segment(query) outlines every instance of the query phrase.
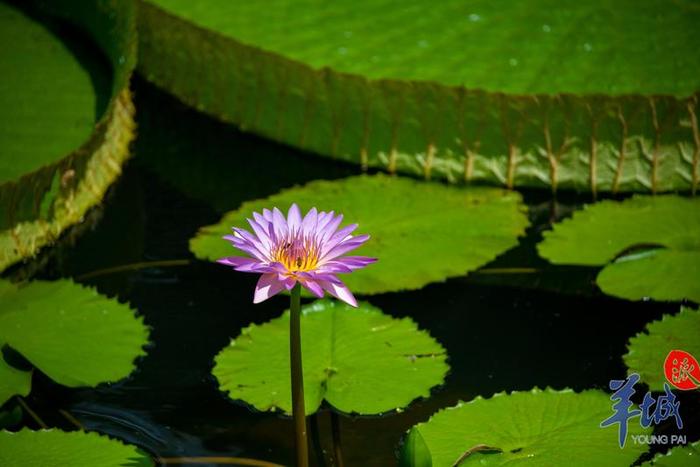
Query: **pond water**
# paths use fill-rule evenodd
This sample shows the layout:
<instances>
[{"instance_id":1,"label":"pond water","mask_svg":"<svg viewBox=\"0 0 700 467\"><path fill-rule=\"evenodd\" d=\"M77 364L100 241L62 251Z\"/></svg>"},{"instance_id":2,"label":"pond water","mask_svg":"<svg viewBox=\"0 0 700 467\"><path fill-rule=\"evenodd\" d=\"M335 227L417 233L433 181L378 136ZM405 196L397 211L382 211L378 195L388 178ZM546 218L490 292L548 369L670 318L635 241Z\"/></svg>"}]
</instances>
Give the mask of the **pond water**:
<instances>
[{"instance_id":1,"label":"pond water","mask_svg":"<svg viewBox=\"0 0 700 467\"><path fill-rule=\"evenodd\" d=\"M139 129L133 157L99 212L91 214L87 229L73 241L67 240L41 258L40 279L71 277L130 304L140 312L151 329L151 344L133 376L114 385L68 391L41 377L27 402L51 424L71 427L58 411L65 408L86 427L132 442L155 456L243 456L287 464L294 458L292 420L270 413L257 413L221 394L211 373L214 356L249 323L263 323L279 315L289 302L281 295L256 306L251 302L255 276L232 272L229 268L194 260L188 249L188 241L200 226L217 222L224 211L235 208L244 200L270 195L285 187L320 178L338 178L357 173L359 168L304 154L241 132L183 106L176 100L137 78L134 83ZM447 348L451 370L444 385L434 390L431 399L417 401L401 413L377 417L341 417L341 435L346 466L386 466L396 464L395 451L404 432L439 409L476 396L541 387L606 390L610 379L623 377L626 370L621 360L628 339L643 329L646 323L678 310L678 304L624 301L602 295L593 284L595 268L553 267L537 257L535 246L544 228L590 199L584 196L562 195L554 202L546 192L524 192L532 223L519 245L476 273L428 286L418 291L362 297L392 316L409 316ZM697 392L680 395L688 442L700 438L700 399ZM317 443L330 452L329 408L324 408L316 417L321 433ZM109 271L115 265L168 260L191 260L187 264ZM672 429L667 425L660 425L656 432ZM318 451L311 460L319 466Z\"/></svg>"}]
</instances>

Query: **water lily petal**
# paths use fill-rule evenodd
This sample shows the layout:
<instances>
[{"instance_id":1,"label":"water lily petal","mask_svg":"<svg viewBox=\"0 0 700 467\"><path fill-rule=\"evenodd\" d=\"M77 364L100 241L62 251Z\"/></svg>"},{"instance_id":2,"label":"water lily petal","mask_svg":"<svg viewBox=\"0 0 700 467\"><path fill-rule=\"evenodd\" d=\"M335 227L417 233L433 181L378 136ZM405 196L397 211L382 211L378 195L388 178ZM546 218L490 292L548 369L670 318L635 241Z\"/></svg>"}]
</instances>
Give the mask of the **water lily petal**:
<instances>
[{"instance_id":1,"label":"water lily petal","mask_svg":"<svg viewBox=\"0 0 700 467\"><path fill-rule=\"evenodd\" d=\"M367 241L371 237L368 235L360 235L351 238L340 243L329 251L322 255L319 261L323 262L334 259L341 255L345 254L347 252L357 248Z\"/></svg>"},{"instance_id":2,"label":"water lily petal","mask_svg":"<svg viewBox=\"0 0 700 467\"><path fill-rule=\"evenodd\" d=\"M345 302L354 307L357 307L357 303L355 298L345 284L338 280L338 283L327 281L319 281L319 285L330 294L335 297Z\"/></svg>"},{"instance_id":3,"label":"water lily petal","mask_svg":"<svg viewBox=\"0 0 700 467\"><path fill-rule=\"evenodd\" d=\"M269 249L264 248L258 241L254 243L244 238L239 234L235 235L229 235L222 237L231 242L234 247L257 258L262 261L270 261L269 253Z\"/></svg>"},{"instance_id":4,"label":"water lily petal","mask_svg":"<svg viewBox=\"0 0 700 467\"><path fill-rule=\"evenodd\" d=\"M246 219L253 230L253 231L257 237L264 247L267 252L269 252L271 245L271 240L264 226L260 224L255 220L251 219Z\"/></svg>"},{"instance_id":5,"label":"water lily petal","mask_svg":"<svg viewBox=\"0 0 700 467\"><path fill-rule=\"evenodd\" d=\"M319 298L321 298L325 295L322 287L309 275L300 275L300 282L304 288L308 290L314 295Z\"/></svg>"},{"instance_id":6,"label":"water lily petal","mask_svg":"<svg viewBox=\"0 0 700 467\"><path fill-rule=\"evenodd\" d=\"M363 256L349 256L347 257L341 257L331 260L325 262L319 266L319 270L326 272L351 272L355 270L363 268L377 261L377 259Z\"/></svg>"},{"instance_id":7,"label":"water lily petal","mask_svg":"<svg viewBox=\"0 0 700 467\"><path fill-rule=\"evenodd\" d=\"M335 247L339 243L347 239L352 238L350 235L358 226L358 224L351 224L339 230L335 233L327 240L323 244L321 255L322 257L329 251Z\"/></svg>"},{"instance_id":8,"label":"water lily petal","mask_svg":"<svg viewBox=\"0 0 700 467\"><path fill-rule=\"evenodd\" d=\"M266 267L259 260L254 258L233 256L222 258L217 260L218 263L234 267L237 271L244 272L258 272L261 268Z\"/></svg>"},{"instance_id":9,"label":"water lily petal","mask_svg":"<svg viewBox=\"0 0 700 467\"><path fill-rule=\"evenodd\" d=\"M336 274L337 273L349 273L354 270L348 266L338 262L333 261L331 262L325 263L318 267L319 271Z\"/></svg>"},{"instance_id":10,"label":"water lily petal","mask_svg":"<svg viewBox=\"0 0 700 467\"><path fill-rule=\"evenodd\" d=\"M263 253L254 245L253 245L241 238L230 235L222 237L231 242L234 247L256 258L262 262L268 260L267 256Z\"/></svg>"},{"instance_id":11,"label":"water lily petal","mask_svg":"<svg viewBox=\"0 0 700 467\"><path fill-rule=\"evenodd\" d=\"M273 217L272 213L273 212L268 209L263 209L263 211L262 215L264 219L271 223L273 221Z\"/></svg>"},{"instance_id":12,"label":"water lily petal","mask_svg":"<svg viewBox=\"0 0 700 467\"><path fill-rule=\"evenodd\" d=\"M301 215L299 208L295 202L290 207L288 212L287 219L287 223L289 232L293 235L299 232L301 227L302 220Z\"/></svg>"},{"instance_id":13,"label":"water lily petal","mask_svg":"<svg viewBox=\"0 0 700 467\"><path fill-rule=\"evenodd\" d=\"M286 219L278 208L274 207L272 213L272 222L274 226L275 233L278 238L283 238L287 236L288 232L287 220Z\"/></svg>"},{"instance_id":14,"label":"water lily petal","mask_svg":"<svg viewBox=\"0 0 700 467\"><path fill-rule=\"evenodd\" d=\"M309 236L316 230L319 217L316 208L312 207L303 219L302 224L301 231L304 236Z\"/></svg>"},{"instance_id":15,"label":"water lily petal","mask_svg":"<svg viewBox=\"0 0 700 467\"><path fill-rule=\"evenodd\" d=\"M267 230L267 225L268 227L269 222L264 216L256 212L253 212L253 218L263 229Z\"/></svg>"},{"instance_id":16,"label":"water lily petal","mask_svg":"<svg viewBox=\"0 0 700 467\"><path fill-rule=\"evenodd\" d=\"M278 274L274 273L267 273L261 275L258 281L255 289L253 302L257 304L275 295L285 289L285 285L283 282L278 280Z\"/></svg>"},{"instance_id":17,"label":"water lily petal","mask_svg":"<svg viewBox=\"0 0 700 467\"><path fill-rule=\"evenodd\" d=\"M278 279L283 283L285 288L288 290L290 290L296 285L297 281L295 278L290 276L285 273L278 273Z\"/></svg>"},{"instance_id":18,"label":"water lily petal","mask_svg":"<svg viewBox=\"0 0 700 467\"><path fill-rule=\"evenodd\" d=\"M266 256L269 251L269 248L266 248L259 238L246 230L241 228L234 227L233 229L236 235L244 240L249 243L253 245L262 253Z\"/></svg>"},{"instance_id":19,"label":"water lily petal","mask_svg":"<svg viewBox=\"0 0 700 467\"><path fill-rule=\"evenodd\" d=\"M330 261L331 262L337 261L342 263L351 267L363 267L373 263L377 261L377 258L370 257L364 256L343 256L345 257L338 258L334 260Z\"/></svg>"},{"instance_id":20,"label":"water lily petal","mask_svg":"<svg viewBox=\"0 0 700 467\"><path fill-rule=\"evenodd\" d=\"M331 212L327 221L323 226L318 228L317 233L317 237L322 243L327 241L335 232L343 219L342 213L334 217L332 212Z\"/></svg>"}]
</instances>

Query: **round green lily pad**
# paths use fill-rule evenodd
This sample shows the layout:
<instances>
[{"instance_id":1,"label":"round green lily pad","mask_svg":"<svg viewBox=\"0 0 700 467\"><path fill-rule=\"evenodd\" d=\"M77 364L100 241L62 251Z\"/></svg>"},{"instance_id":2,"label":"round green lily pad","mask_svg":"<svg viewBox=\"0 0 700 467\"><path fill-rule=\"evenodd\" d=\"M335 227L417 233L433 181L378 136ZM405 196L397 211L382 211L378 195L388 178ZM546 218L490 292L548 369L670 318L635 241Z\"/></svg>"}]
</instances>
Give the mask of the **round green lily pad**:
<instances>
[{"instance_id":1,"label":"round green lily pad","mask_svg":"<svg viewBox=\"0 0 700 467\"><path fill-rule=\"evenodd\" d=\"M426 422L414 426L411 431L418 431L431 454L433 466L501 466L524 465L541 466L584 465L592 467L629 466L648 448L644 445L628 442L622 450L619 446L617 429L599 427L600 422L612 415L611 402L608 394L597 390L589 390L578 393L568 390L559 391L535 389L529 392L498 393L489 399L478 397L472 401L439 411ZM628 425L628 436L651 432L632 420ZM416 463L408 463L401 466L424 467L431 465L423 461Z\"/></svg>"},{"instance_id":2,"label":"round green lily pad","mask_svg":"<svg viewBox=\"0 0 700 467\"><path fill-rule=\"evenodd\" d=\"M544 233L544 239L538 246L539 255L556 264L571 264L595 266L605 266L596 279L604 293L629 299L637 300L648 297L659 300L675 300L690 299L700 303L700 199L683 197L675 195L660 196L635 196L621 202L608 200L585 206L583 210L574 213L573 217L554 225L552 230Z\"/></svg>"},{"instance_id":3,"label":"round green lily pad","mask_svg":"<svg viewBox=\"0 0 700 467\"><path fill-rule=\"evenodd\" d=\"M134 368L134 360L144 354L143 347L148 341L148 330L140 317L136 317L132 309L127 305L100 295L94 289L75 284L67 279L54 282L33 282L19 287L6 281L0 281L0 347L7 345L15 350L55 381L66 386L92 386L102 382L112 382L127 376ZM26 389L24 379L14 386L14 393Z\"/></svg>"},{"instance_id":4,"label":"round green lily pad","mask_svg":"<svg viewBox=\"0 0 700 467\"><path fill-rule=\"evenodd\" d=\"M662 454L658 454L651 460L640 465L643 467L689 467L700 465L700 441L683 446L678 446L671 449L666 453Z\"/></svg>"},{"instance_id":5,"label":"round green lily pad","mask_svg":"<svg viewBox=\"0 0 700 467\"><path fill-rule=\"evenodd\" d=\"M604 268L597 277L596 281L602 290L608 294L632 300L638 300L648 297L662 301L673 301L686 298L700 303L700 251L678 251L661 249L655 250L644 258L634 258L617 260Z\"/></svg>"},{"instance_id":6,"label":"round green lily pad","mask_svg":"<svg viewBox=\"0 0 700 467\"><path fill-rule=\"evenodd\" d=\"M377 414L403 408L417 398L429 396L431 388L442 383L448 369L446 353L442 346L408 318L396 319L384 314L378 309L366 303L360 303L358 308L333 300L320 300L302 308L301 322L303 365L306 410L308 414L315 413L324 399L336 409L344 413ZM280 410L291 414L291 394L289 360L289 311L282 316L262 325L250 325L216 357L213 373L219 382L220 387L230 398L242 400L259 410Z\"/></svg>"},{"instance_id":7,"label":"round green lily pad","mask_svg":"<svg viewBox=\"0 0 700 467\"><path fill-rule=\"evenodd\" d=\"M699 180L696 145L700 58L694 35L700 12L690 1L643 4L630 0L618 1L612 9L607 1L539 0L525 4L512 0L503 2L446 0L440 2L373 0L323 2L319 0L251 2L237 0L208 4L179 0L139 0L139 67L144 76L194 107L269 138L321 154L369 166L458 182L478 179L505 186L533 186L598 191L659 191L697 188Z\"/></svg>"},{"instance_id":8,"label":"round green lily pad","mask_svg":"<svg viewBox=\"0 0 700 467\"><path fill-rule=\"evenodd\" d=\"M0 431L0 465L9 467L32 466L72 467L112 467L137 466L144 467L154 465L151 459L134 446L128 445L93 432L65 432L54 429L50 430L34 431L26 429L18 432Z\"/></svg>"},{"instance_id":9,"label":"round green lily pad","mask_svg":"<svg viewBox=\"0 0 700 467\"><path fill-rule=\"evenodd\" d=\"M682 350L700 358L700 312L683 307L677 315L664 315L661 320L655 321L648 324L643 332L631 338L628 344L628 352L622 357L630 373L639 373L642 382L646 383L652 390L662 391L665 380L664 371L664 361L671 350Z\"/></svg>"},{"instance_id":10,"label":"round green lily pad","mask_svg":"<svg viewBox=\"0 0 700 467\"><path fill-rule=\"evenodd\" d=\"M54 241L66 227L81 221L86 211L100 201L109 186L121 172L121 165L128 155L128 146L133 136L133 108L128 88L129 77L135 63L134 3L130 2L90 2L84 5L66 0L52 2L29 1L16 6L0 2L0 40L5 46L0 49L0 101L4 102L0 110L0 270L22 259L33 256L41 247Z\"/></svg>"},{"instance_id":11,"label":"round green lily pad","mask_svg":"<svg viewBox=\"0 0 700 467\"><path fill-rule=\"evenodd\" d=\"M524 233L528 220L519 194L494 188L459 188L378 174L373 176L360 176L334 181L314 181L302 187L285 190L268 198L244 203L239 209L226 214L218 224L202 228L190 242L190 249L198 258L210 260L240 254L220 237L229 233L232 226L248 228L246 218L252 217L252 212L277 206L285 212L295 201L304 212L312 207L344 214L345 223L359 223L357 232L371 235L370 241L352 253L380 258L378 262L362 270L340 276L354 292L365 294L420 288L430 283L465 274L484 265L501 253L517 244L517 237Z\"/></svg>"}]
</instances>

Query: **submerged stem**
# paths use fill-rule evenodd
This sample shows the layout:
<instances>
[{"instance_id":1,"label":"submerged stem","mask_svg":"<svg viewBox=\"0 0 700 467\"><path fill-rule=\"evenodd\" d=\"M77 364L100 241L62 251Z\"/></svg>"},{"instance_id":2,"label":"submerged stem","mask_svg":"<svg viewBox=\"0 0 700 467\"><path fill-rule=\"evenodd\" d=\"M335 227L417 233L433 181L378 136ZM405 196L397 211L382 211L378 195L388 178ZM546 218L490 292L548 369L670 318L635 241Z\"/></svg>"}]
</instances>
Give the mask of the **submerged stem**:
<instances>
[{"instance_id":1,"label":"submerged stem","mask_svg":"<svg viewBox=\"0 0 700 467\"><path fill-rule=\"evenodd\" d=\"M29 416L43 429L48 429L48 425L41 419L37 413L32 410L26 402L21 396L17 395L16 399L20 405Z\"/></svg>"},{"instance_id":2,"label":"submerged stem","mask_svg":"<svg viewBox=\"0 0 700 467\"><path fill-rule=\"evenodd\" d=\"M309 416L309 426L312 450L316 456L316 463L318 467L326 467L327 465L325 457L325 453L323 449L320 437L319 422L319 413L317 410L313 415Z\"/></svg>"},{"instance_id":3,"label":"submerged stem","mask_svg":"<svg viewBox=\"0 0 700 467\"><path fill-rule=\"evenodd\" d=\"M340 423L340 419L339 415L335 412L331 410L332 439L333 439L334 456L335 462L336 467L344 467L344 464L342 452L341 436Z\"/></svg>"},{"instance_id":4,"label":"submerged stem","mask_svg":"<svg viewBox=\"0 0 700 467\"><path fill-rule=\"evenodd\" d=\"M157 460L161 465L176 464L227 464L239 466L270 467L284 467L284 466L270 462L255 459L235 457L213 456L215 457L166 457L158 458Z\"/></svg>"},{"instance_id":5,"label":"submerged stem","mask_svg":"<svg viewBox=\"0 0 700 467\"><path fill-rule=\"evenodd\" d=\"M304 399L301 342L301 325L300 320L301 314L300 300L301 286L298 282L291 291L290 316L290 360L291 376L293 417L295 426L296 444L297 467L308 467L308 449L307 434Z\"/></svg>"},{"instance_id":6,"label":"submerged stem","mask_svg":"<svg viewBox=\"0 0 700 467\"><path fill-rule=\"evenodd\" d=\"M175 259L173 260L147 261L132 263L116 266L100 269L83 274L75 277L80 281L95 277L116 273L136 270L155 267L163 267L184 266L190 264L191 260L187 259Z\"/></svg>"}]
</instances>

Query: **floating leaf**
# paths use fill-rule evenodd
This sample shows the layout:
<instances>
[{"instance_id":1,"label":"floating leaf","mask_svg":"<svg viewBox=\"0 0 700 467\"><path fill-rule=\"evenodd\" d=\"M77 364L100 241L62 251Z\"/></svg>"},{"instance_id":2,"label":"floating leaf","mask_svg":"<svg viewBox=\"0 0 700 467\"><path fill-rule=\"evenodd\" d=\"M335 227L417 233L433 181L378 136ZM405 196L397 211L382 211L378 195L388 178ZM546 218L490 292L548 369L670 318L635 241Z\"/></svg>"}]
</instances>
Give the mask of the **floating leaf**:
<instances>
[{"instance_id":1,"label":"floating leaf","mask_svg":"<svg viewBox=\"0 0 700 467\"><path fill-rule=\"evenodd\" d=\"M92 432L66 432L55 430L32 431L25 429L18 432L0 431L0 465L9 467L32 466L72 467L101 467L150 466L154 465L151 459L146 456L137 448Z\"/></svg>"},{"instance_id":2,"label":"floating leaf","mask_svg":"<svg viewBox=\"0 0 700 467\"><path fill-rule=\"evenodd\" d=\"M410 318L396 319L383 314L380 310L366 303L361 303L357 309L343 303L329 300L320 300L302 308L301 326L305 399L307 414L315 413L324 399L342 413L376 414L402 408L420 397L429 397L431 387L441 384L448 369L444 348L425 332L420 331ZM240 399L260 410L280 409L288 413L292 412L289 361L289 312L263 325L253 325L247 328L218 355L213 373L223 390L233 399Z\"/></svg>"},{"instance_id":3,"label":"floating leaf","mask_svg":"<svg viewBox=\"0 0 700 467\"><path fill-rule=\"evenodd\" d=\"M419 430L414 428L409 431L401 447L399 461L399 465L403 467L407 466L416 467L432 467L432 456Z\"/></svg>"},{"instance_id":4,"label":"floating leaf","mask_svg":"<svg viewBox=\"0 0 700 467\"><path fill-rule=\"evenodd\" d=\"M21 423L24 414L20 405L15 404L11 406L8 410L0 410L0 430L3 429L19 425Z\"/></svg>"},{"instance_id":5,"label":"floating leaf","mask_svg":"<svg viewBox=\"0 0 700 467\"><path fill-rule=\"evenodd\" d=\"M16 369L8 365L2 358L2 354L0 352L0 406L5 402L15 395L25 396L29 393L31 385L31 372ZM2 312L0 309L0 315Z\"/></svg>"},{"instance_id":6,"label":"floating leaf","mask_svg":"<svg viewBox=\"0 0 700 467\"><path fill-rule=\"evenodd\" d=\"M539 244L538 249L541 256L556 264L606 265L597 278L598 285L606 293L624 298L637 300L647 297L659 300L680 300L685 298L700 302L700 199L668 195L664 196L636 196L621 202L607 200L586 206L571 218L554 225L553 230L544 233L544 241Z\"/></svg>"},{"instance_id":7,"label":"floating leaf","mask_svg":"<svg viewBox=\"0 0 700 467\"><path fill-rule=\"evenodd\" d=\"M663 454L659 453L651 460L640 465L643 467L684 467L697 466L700 462L700 442L696 442L688 445L675 447Z\"/></svg>"},{"instance_id":8,"label":"floating leaf","mask_svg":"<svg viewBox=\"0 0 700 467\"><path fill-rule=\"evenodd\" d=\"M549 389L543 391L535 389L529 392L498 393L489 399L479 397L467 403L461 403L454 407L443 410L432 416L429 421L416 425L413 429L420 433L432 455L432 464L438 466L453 466L461 458L460 466L481 465L496 466L525 464L542 466L579 465L584 464L591 467L628 466L645 450L646 446L628 442L624 449L619 448L617 431L610 428L600 428L598 424L612 414L610 396L602 391L590 390L575 394L572 390L557 391ZM650 429L644 429L634 420L628 424L628 435L651 433ZM426 464L407 464L421 467Z\"/></svg>"},{"instance_id":9,"label":"floating leaf","mask_svg":"<svg viewBox=\"0 0 700 467\"><path fill-rule=\"evenodd\" d=\"M148 341L148 332L141 319L136 317L128 305L100 295L93 289L79 285L67 280L52 282L34 282L19 287L6 281L0 281L0 347L8 345L58 383L68 386L92 386L102 382L116 381L128 375L134 369L134 360L144 353L142 348Z\"/></svg>"},{"instance_id":10,"label":"floating leaf","mask_svg":"<svg viewBox=\"0 0 700 467\"><path fill-rule=\"evenodd\" d=\"M81 221L86 211L100 201L104 193L121 171L121 165L128 155L128 145L133 136L133 108L128 89L128 80L135 63L134 6L132 2L89 2L85 5L67 0L52 2L24 2L21 8L0 2L0 42L13 45L0 49L0 75L4 78L0 90L0 174L0 269L35 254L39 248L54 241L66 227Z\"/></svg>"},{"instance_id":11,"label":"floating leaf","mask_svg":"<svg viewBox=\"0 0 700 467\"><path fill-rule=\"evenodd\" d=\"M682 307L680 313L674 316L664 315L661 320L655 321L648 324L643 332L630 339L628 350L623 359L629 369L629 373L638 373L642 382L646 383L652 390L662 391L665 380L664 371L664 361L671 350L682 350L700 358L700 311L695 311L688 308Z\"/></svg>"},{"instance_id":12,"label":"floating leaf","mask_svg":"<svg viewBox=\"0 0 700 467\"><path fill-rule=\"evenodd\" d=\"M358 223L360 232L370 234L372 238L354 254L380 258L378 262L359 272L341 277L354 292L369 294L406 289L417 289L429 283L464 274L487 263L499 254L517 244L517 237L523 233L528 223L524 208L517 193L488 188L476 188L464 189L394 177L376 175L353 177L336 181L314 181L300 188L293 188L267 198L244 203L240 208L225 215L218 224L202 228L190 244L190 248L198 258L213 260L235 254L235 250L220 237L229 233L232 226L247 227L246 217L251 217L252 212L275 206L285 210L295 201L304 212L314 206L321 210L333 210Z\"/></svg>"},{"instance_id":13,"label":"floating leaf","mask_svg":"<svg viewBox=\"0 0 700 467\"><path fill-rule=\"evenodd\" d=\"M648 297L662 301L673 301L687 298L700 303L700 251L655 250L653 254L646 257L633 260L623 259L614 262L605 267L599 274L596 280L601 290L611 295L633 300L638 300Z\"/></svg>"},{"instance_id":14,"label":"floating leaf","mask_svg":"<svg viewBox=\"0 0 700 467\"><path fill-rule=\"evenodd\" d=\"M359 164L452 181L479 180L510 186L544 186L592 190L657 191L696 188L700 179L694 134L698 131L697 93L700 88L700 51L693 45L700 12L691 2L656 3L618 2L612 10L606 0L506 2L445 0L440 2L373 0L335 2L275 0L262 3L242 0L204 4L183 0L140 0L139 67L144 76L192 106L279 142Z\"/></svg>"}]
</instances>

